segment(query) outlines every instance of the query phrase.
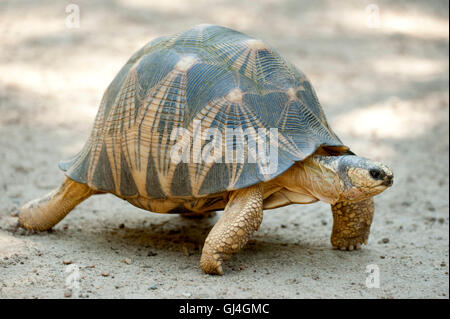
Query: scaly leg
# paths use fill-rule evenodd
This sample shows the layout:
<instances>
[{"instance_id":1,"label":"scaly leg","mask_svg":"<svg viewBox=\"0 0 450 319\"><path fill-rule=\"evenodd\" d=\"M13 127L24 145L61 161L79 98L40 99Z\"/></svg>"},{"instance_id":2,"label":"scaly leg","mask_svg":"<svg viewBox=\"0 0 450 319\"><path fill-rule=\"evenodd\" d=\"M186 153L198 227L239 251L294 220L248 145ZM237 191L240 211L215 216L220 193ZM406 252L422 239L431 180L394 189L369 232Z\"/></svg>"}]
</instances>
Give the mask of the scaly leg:
<instances>
[{"instance_id":1,"label":"scaly leg","mask_svg":"<svg viewBox=\"0 0 450 319\"><path fill-rule=\"evenodd\" d=\"M206 239L203 249L200 263L202 268L205 273L223 275L222 262L231 257L232 254L240 250L247 242L252 233L258 229L262 221L263 215L263 191L261 185L256 185L251 187L233 192L227 205L221 217L210 232Z\"/></svg>"},{"instance_id":2,"label":"scaly leg","mask_svg":"<svg viewBox=\"0 0 450 319\"><path fill-rule=\"evenodd\" d=\"M331 242L334 247L343 250L348 250L359 249L363 243L367 244L369 234L374 212L374 206L373 197L359 202L340 202L332 206L333 218L334 220L331 238Z\"/></svg>"},{"instance_id":3,"label":"scaly leg","mask_svg":"<svg viewBox=\"0 0 450 319\"><path fill-rule=\"evenodd\" d=\"M22 207L18 215L19 219L19 226L25 229L30 230L41 231L49 229L55 225L67 215L73 208L96 192L86 185L74 181L66 177L63 183L56 189L42 198L36 199L29 202Z\"/></svg>"}]
</instances>

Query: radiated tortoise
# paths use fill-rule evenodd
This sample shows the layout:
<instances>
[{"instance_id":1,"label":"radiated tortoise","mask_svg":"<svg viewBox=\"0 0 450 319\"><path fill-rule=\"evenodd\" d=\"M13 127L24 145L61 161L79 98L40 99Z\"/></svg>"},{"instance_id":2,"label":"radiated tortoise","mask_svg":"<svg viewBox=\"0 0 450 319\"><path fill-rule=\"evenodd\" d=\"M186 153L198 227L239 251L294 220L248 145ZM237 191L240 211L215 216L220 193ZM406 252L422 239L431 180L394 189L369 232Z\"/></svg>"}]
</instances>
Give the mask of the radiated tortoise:
<instances>
[{"instance_id":1,"label":"radiated tortoise","mask_svg":"<svg viewBox=\"0 0 450 319\"><path fill-rule=\"evenodd\" d=\"M83 149L76 156L59 164L66 176L62 185L49 194L24 205L19 213L19 225L25 229L41 231L53 227L78 204L94 194L111 193L142 209L159 213L203 213L224 210L205 240L200 263L204 273L223 274L222 262L242 248L261 224L264 210L292 204L303 204L321 201L331 204L334 221L331 237L331 245L342 250L358 249L367 242L374 211L373 197L393 184L393 173L386 165L355 155L336 135L328 124L310 81L295 67L264 42L228 28L212 25L199 25L177 35L162 37L152 41L134 54L116 76L105 92L90 136Z\"/></svg>"}]
</instances>

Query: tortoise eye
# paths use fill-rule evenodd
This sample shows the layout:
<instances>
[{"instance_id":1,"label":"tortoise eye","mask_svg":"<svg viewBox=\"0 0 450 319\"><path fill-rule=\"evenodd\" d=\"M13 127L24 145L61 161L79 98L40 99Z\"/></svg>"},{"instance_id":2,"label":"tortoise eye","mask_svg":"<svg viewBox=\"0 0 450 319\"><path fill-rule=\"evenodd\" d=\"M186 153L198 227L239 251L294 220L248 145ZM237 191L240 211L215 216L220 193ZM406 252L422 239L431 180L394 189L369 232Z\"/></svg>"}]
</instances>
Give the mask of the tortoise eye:
<instances>
[{"instance_id":1,"label":"tortoise eye","mask_svg":"<svg viewBox=\"0 0 450 319\"><path fill-rule=\"evenodd\" d=\"M382 179L382 172L378 169L371 169L369 172L371 177L377 180Z\"/></svg>"}]
</instances>

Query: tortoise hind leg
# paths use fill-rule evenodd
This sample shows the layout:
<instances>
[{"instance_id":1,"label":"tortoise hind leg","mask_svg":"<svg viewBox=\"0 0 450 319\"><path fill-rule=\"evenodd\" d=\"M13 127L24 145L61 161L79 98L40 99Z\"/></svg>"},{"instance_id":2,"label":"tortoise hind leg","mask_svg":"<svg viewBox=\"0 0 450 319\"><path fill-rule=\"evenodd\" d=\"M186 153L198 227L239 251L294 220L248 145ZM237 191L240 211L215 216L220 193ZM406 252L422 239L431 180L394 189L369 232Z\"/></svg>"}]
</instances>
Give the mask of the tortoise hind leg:
<instances>
[{"instance_id":1,"label":"tortoise hind leg","mask_svg":"<svg viewBox=\"0 0 450 319\"><path fill-rule=\"evenodd\" d=\"M19 221L19 226L25 229L39 231L47 230L54 226L68 214L73 208L96 192L86 185L74 181L66 177L63 183L59 187L43 197L30 201L22 207L18 214Z\"/></svg>"}]
</instances>

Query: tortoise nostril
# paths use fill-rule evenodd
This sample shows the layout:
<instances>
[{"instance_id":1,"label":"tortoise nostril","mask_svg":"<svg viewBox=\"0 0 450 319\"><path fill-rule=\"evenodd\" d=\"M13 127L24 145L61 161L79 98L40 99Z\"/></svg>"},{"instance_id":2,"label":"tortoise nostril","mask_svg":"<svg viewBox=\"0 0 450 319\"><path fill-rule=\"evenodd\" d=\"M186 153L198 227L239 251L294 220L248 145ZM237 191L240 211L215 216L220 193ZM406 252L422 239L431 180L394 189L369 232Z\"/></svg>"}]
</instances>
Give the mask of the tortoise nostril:
<instances>
[{"instance_id":1,"label":"tortoise nostril","mask_svg":"<svg viewBox=\"0 0 450 319\"><path fill-rule=\"evenodd\" d=\"M383 176L382 172L378 169L371 169L369 172L372 178L376 179L377 180L382 179L383 177Z\"/></svg>"}]
</instances>

